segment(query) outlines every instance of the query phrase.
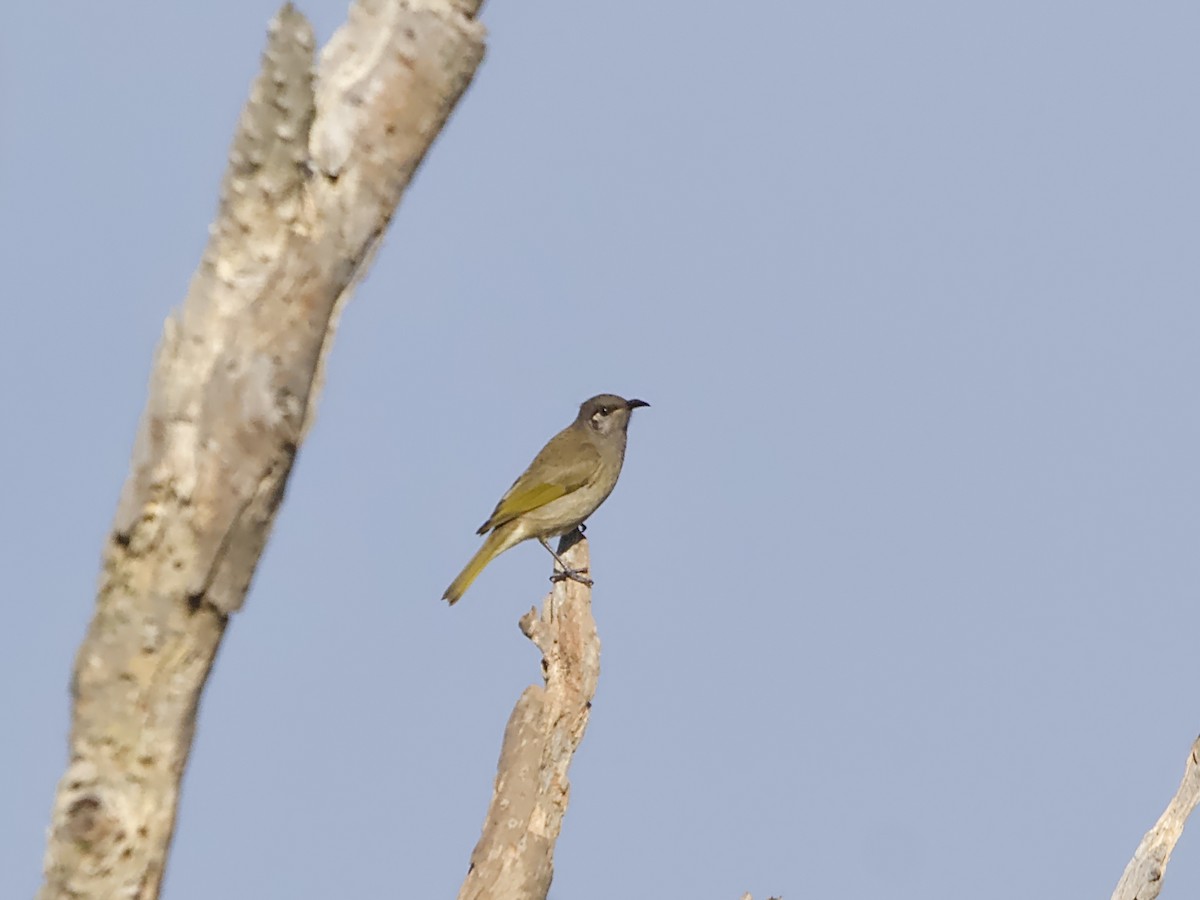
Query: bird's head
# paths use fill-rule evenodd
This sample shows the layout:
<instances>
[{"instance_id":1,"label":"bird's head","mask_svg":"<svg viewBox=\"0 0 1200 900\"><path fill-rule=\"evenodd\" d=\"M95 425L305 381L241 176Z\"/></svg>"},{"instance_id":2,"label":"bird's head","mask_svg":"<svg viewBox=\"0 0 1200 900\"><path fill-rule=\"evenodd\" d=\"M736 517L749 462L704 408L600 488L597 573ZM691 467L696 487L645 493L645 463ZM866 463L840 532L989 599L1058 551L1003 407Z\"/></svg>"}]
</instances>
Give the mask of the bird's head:
<instances>
[{"instance_id":1,"label":"bird's head","mask_svg":"<svg viewBox=\"0 0 1200 900\"><path fill-rule=\"evenodd\" d=\"M626 430L633 409L650 406L647 402L637 399L627 400L619 396L611 394L599 394L581 404L577 422L586 426L601 434L620 433Z\"/></svg>"}]
</instances>

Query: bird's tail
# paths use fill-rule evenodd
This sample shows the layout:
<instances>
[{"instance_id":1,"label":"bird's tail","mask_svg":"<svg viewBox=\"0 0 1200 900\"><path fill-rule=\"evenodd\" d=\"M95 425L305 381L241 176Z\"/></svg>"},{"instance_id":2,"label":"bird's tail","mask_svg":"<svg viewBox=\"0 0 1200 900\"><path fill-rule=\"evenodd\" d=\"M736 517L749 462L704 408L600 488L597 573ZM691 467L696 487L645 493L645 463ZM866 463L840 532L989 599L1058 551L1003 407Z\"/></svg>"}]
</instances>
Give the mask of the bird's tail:
<instances>
[{"instance_id":1,"label":"bird's tail","mask_svg":"<svg viewBox=\"0 0 1200 900\"><path fill-rule=\"evenodd\" d=\"M520 540L516 535L516 522L510 522L495 529L488 535L483 544L443 594L443 598L451 605L457 602L490 561Z\"/></svg>"}]
</instances>

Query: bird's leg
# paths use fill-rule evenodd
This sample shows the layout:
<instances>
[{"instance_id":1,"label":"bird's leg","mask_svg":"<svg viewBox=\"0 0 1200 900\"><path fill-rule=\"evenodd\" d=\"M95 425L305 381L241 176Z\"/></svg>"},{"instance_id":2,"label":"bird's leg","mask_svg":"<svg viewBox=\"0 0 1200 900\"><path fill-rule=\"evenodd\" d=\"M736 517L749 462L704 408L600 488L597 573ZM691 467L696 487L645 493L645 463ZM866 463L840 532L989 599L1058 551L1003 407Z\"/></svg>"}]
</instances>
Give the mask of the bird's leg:
<instances>
[{"instance_id":1,"label":"bird's leg","mask_svg":"<svg viewBox=\"0 0 1200 900\"><path fill-rule=\"evenodd\" d=\"M553 583L569 579L588 586L594 584L590 578L585 577L586 568L576 570L568 566L544 538L538 537L539 542L554 558L563 571L557 572L550 578Z\"/></svg>"}]
</instances>

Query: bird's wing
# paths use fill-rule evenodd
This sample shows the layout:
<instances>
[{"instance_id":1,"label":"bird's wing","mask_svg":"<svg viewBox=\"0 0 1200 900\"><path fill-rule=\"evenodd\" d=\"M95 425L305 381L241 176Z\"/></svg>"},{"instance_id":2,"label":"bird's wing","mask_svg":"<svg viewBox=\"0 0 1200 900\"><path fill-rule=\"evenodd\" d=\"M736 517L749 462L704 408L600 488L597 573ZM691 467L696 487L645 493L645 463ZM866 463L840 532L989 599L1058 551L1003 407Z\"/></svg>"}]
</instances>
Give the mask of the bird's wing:
<instances>
[{"instance_id":1,"label":"bird's wing","mask_svg":"<svg viewBox=\"0 0 1200 900\"><path fill-rule=\"evenodd\" d=\"M557 458L552 465L547 459L560 456L555 440L550 442L538 455L526 471L510 488L501 499L489 519L476 532L483 534L510 521L527 512L539 508L584 486L595 477L601 463L600 453L589 444L584 444L573 453L569 462ZM552 469L553 474L547 479L545 472Z\"/></svg>"}]
</instances>

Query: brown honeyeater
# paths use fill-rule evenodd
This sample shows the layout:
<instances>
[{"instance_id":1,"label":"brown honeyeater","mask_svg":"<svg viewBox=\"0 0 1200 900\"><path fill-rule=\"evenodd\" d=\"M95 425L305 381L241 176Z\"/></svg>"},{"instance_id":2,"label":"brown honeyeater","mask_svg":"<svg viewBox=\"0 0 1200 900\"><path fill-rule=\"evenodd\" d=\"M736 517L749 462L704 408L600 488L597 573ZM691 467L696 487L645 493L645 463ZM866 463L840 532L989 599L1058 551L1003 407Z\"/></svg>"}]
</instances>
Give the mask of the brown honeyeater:
<instances>
[{"instance_id":1,"label":"brown honeyeater","mask_svg":"<svg viewBox=\"0 0 1200 900\"><path fill-rule=\"evenodd\" d=\"M612 394L600 394L582 403L575 420L550 440L500 500L491 516L476 532L487 536L482 546L447 589L442 598L454 605L492 558L519 543L534 537L558 559L547 539L574 531L601 505L614 489L622 468L631 413L635 408L650 406L640 399L627 400ZM563 566L565 576L586 582L582 573Z\"/></svg>"}]
</instances>

